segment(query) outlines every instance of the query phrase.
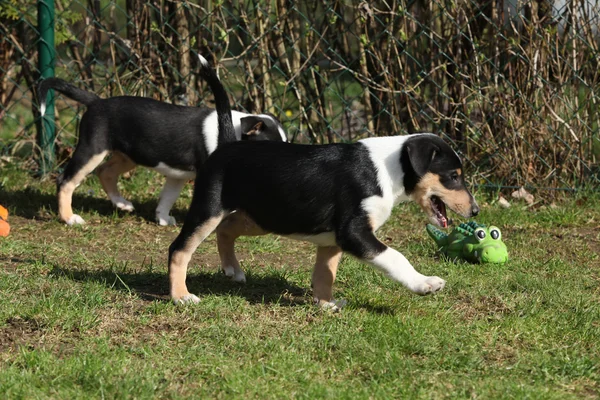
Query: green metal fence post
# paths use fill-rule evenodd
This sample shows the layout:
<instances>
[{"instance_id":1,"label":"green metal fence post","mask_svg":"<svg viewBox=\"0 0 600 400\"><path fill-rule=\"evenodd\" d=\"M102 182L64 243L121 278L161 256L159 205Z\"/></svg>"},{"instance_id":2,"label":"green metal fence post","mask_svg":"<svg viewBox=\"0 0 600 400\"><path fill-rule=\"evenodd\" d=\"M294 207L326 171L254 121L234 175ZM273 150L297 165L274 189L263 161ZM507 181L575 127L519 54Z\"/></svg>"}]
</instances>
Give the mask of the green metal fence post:
<instances>
[{"instance_id":1,"label":"green metal fence post","mask_svg":"<svg viewBox=\"0 0 600 400\"><path fill-rule=\"evenodd\" d=\"M38 66L42 80L54 76L55 58L54 35L54 0L38 0L38 30L40 35L40 39L38 43ZM38 126L38 135L37 140L41 150L41 155L39 165L41 174L45 175L53 168L55 161L54 148L55 130L54 107L54 94L51 89L48 93L46 101L46 112L41 118L41 122Z\"/></svg>"}]
</instances>

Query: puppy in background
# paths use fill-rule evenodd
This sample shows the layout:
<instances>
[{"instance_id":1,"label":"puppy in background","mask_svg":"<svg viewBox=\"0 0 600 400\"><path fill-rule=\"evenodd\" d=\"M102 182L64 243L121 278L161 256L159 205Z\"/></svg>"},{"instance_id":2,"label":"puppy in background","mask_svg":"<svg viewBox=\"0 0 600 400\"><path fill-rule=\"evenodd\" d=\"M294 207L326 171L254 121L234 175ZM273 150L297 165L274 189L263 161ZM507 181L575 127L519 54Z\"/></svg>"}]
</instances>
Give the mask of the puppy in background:
<instances>
[{"instance_id":1,"label":"puppy in background","mask_svg":"<svg viewBox=\"0 0 600 400\"><path fill-rule=\"evenodd\" d=\"M82 117L79 130L79 139L75 150L62 175L58 178L57 185L59 218L68 225L83 224L84 220L72 211L72 196L75 189L89 173L98 167L97 173L103 188L114 205L123 211L133 211L133 204L120 195L117 184L120 175L140 165L153 169L166 177L166 182L162 190L156 212L156 221L161 225L174 225L176 221L169 214L185 183L196 176L197 170L223 141L218 132L218 112L212 108L179 106L143 97L122 96L103 99L93 93L82 90L59 78L50 78L42 81L37 88L41 115L45 115L47 91L51 89L57 90L68 97L85 105L87 110ZM281 123L273 116L266 114L251 114L233 111L229 117L233 122L230 141L260 141L265 140L287 142L286 135ZM206 63L201 63L200 73L211 87L216 84L221 85L215 71ZM229 110L228 94L224 91L214 91L216 105L226 102ZM105 164L100 165L109 152L113 155Z\"/></svg>"}]
</instances>

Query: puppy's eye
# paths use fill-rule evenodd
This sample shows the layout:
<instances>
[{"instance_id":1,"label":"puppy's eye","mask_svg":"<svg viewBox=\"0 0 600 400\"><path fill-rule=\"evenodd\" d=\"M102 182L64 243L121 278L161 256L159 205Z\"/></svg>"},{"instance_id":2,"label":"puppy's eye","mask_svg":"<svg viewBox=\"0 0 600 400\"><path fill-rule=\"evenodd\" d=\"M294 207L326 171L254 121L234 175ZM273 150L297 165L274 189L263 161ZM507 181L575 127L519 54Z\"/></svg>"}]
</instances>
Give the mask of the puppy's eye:
<instances>
[{"instance_id":1,"label":"puppy's eye","mask_svg":"<svg viewBox=\"0 0 600 400\"><path fill-rule=\"evenodd\" d=\"M454 182L455 180L455 182L459 180L459 176L458 173L454 172L456 173L452 173L450 177Z\"/></svg>"}]
</instances>

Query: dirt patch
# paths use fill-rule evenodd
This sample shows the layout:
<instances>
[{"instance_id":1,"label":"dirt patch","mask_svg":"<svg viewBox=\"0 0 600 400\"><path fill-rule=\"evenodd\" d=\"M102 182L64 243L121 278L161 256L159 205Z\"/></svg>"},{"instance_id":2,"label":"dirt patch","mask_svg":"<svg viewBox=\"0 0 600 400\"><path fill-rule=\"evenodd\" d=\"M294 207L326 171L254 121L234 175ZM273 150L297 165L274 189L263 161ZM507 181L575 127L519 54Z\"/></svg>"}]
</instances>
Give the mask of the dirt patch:
<instances>
[{"instance_id":1,"label":"dirt patch","mask_svg":"<svg viewBox=\"0 0 600 400\"><path fill-rule=\"evenodd\" d=\"M575 229L575 234L587 243L590 251L596 254L600 254L600 225L595 227L581 227ZM598 265L600 268L600 261Z\"/></svg>"},{"instance_id":2,"label":"dirt patch","mask_svg":"<svg viewBox=\"0 0 600 400\"><path fill-rule=\"evenodd\" d=\"M15 349L22 345L29 346L41 343L45 334L43 325L35 319L25 319L17 316L6 319L6 326L0 328L0 352L3 352L8 349Z\"/></svg>"},{"instance_id":3,"label":"dirt patch","mask_svg":"<svg viewBox=\"0 0 600 400\"><path fill-rule=\"evenodd\" d=\"M466 292L462 292L457 295L457 298L452 307L463 319L468 321L475 320L486 320L490 321L502 319L505 316L513 312L513 310L502 298L495 296L487 296L485 295L475 296Z\"/></svg>"},{"instance_id":4,"label":"dirt patch","mask_svg":"<svg viewBox=\"0 0 600 400\"><path fill-rule=\"evenodd\" d=\"M569 262L577 263L582 263L591 267L600 268L600 260L594 260L589 257L590 254L600 254L600 227L593 227L586 226L582 227L576 227L549 229L538 234L547 236L548 241L544 241L546 250L549 258L559 258Z\"/></svg>"}]
</instances>

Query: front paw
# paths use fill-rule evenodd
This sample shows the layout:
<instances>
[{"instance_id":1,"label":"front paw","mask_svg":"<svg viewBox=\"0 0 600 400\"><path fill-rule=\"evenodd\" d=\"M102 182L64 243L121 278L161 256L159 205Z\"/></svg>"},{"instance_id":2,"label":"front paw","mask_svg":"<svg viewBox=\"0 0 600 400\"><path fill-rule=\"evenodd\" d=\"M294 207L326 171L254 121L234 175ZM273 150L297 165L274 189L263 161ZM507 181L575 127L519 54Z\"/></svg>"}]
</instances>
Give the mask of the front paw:
<instances>
[{"instance_id":1,"label":"front paw","mask_svg":"<svg viewBox=\"0 0 600 400\"><path fill-rule=\"evenodd\" d=\"M428 295L439 291L443 289L445 285L445 280L435 276L431 277L425 277L422 281L415 284L412 290L416 293L420 295Z\"/></svg>"}]
</instances>

